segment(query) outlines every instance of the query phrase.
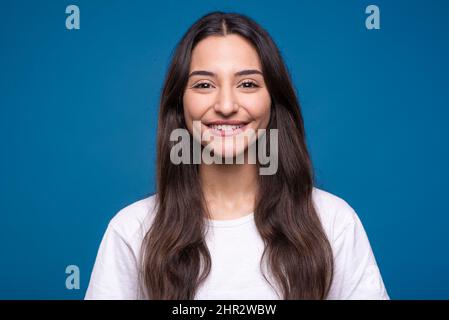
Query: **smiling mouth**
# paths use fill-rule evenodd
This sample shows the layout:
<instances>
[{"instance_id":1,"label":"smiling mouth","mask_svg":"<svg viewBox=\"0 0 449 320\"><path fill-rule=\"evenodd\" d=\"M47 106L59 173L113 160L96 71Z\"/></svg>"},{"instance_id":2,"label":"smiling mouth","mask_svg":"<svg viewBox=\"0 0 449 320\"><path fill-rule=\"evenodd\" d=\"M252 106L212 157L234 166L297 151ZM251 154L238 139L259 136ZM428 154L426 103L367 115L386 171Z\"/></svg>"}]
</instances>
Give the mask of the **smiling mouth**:
<instances>
[{"instance_id":1,"label":"smiling mouth","mask_svg":"<svg viewBox=\"0 0 449 320\"><path fill-rule=\"evenodd\" d=\"M211 133L218 136L231 136L236 135L243 132L246 128L248 124L249 123L241 123L237 124L205 124L206 127L210 129Z\"/></svg>"}]
</instances>

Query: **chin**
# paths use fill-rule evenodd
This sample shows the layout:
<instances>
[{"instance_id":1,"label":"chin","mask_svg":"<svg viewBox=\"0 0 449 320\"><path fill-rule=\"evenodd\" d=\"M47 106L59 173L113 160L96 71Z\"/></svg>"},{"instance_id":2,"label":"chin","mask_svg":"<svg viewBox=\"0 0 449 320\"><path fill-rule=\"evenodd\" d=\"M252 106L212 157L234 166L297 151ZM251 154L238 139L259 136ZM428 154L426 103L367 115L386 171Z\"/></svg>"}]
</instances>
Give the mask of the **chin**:
<instances>
[{"instance_id":1,"label":"chin","mask_svg":"<svg viewBox=\"0 0 449 320\"><path fill-rule=\"evenodd\" d=\"M226 150L222 152L218 152L217 155L222 158L224 159L229 158L236 158L236 157L244 154L245 150L244 149L242 150Z\"/></svg>"},{"instance_id":2,"label":"chin","mask_svg":"<svg viewBox=\"0 0 449 320\"><path fill-rule=\"evenodd\" d=\"M216 158L223 159L223 163L224 163L224 159L235 159L236 157L244 155L246 148L236 148L233 146L229 146L229 147L218 145L214 146L213 142L210 146L209 144L210 149L213 150L215 159ZM235 163L235 160L232 162Z\"/></svg>"}]
</instances>

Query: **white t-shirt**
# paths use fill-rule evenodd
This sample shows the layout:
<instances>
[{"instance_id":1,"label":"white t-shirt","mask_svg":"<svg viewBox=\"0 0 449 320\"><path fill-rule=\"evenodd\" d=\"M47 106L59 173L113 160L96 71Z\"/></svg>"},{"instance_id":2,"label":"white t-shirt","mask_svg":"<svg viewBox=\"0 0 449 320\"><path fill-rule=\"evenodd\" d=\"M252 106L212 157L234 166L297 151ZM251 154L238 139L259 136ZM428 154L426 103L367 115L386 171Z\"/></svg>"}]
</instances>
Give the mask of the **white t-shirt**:
<instances>
[{"instance_id":1,"label":"white t-shirt","mask_svg":"<svg viewBox=\"0 0 449 320\"><path fill-rule=\"evenodd\" d=\"M209 227L206 238L206 243L210 251L212 263L211 272L198 289L194 299L240 299L245 300L262 299L281 299L274 289L265 280L260 269L260 260L264 246L254 222L254 212L239 218L230 220L205 220ZM389 299L387 292L366 233L357 214L343 199L322 190L314 188L312 197L319 217L332 247L334 256L334 277L327 299ZM138 259L143 238L151 223L154 213L155 196L151 196L131 204L118 212L110 222L101 242L85 297L85 299L145 299L139 294L138 271ZM276 286L269 273L265 273L271 282Z\"/></svg>"}]
</instances>

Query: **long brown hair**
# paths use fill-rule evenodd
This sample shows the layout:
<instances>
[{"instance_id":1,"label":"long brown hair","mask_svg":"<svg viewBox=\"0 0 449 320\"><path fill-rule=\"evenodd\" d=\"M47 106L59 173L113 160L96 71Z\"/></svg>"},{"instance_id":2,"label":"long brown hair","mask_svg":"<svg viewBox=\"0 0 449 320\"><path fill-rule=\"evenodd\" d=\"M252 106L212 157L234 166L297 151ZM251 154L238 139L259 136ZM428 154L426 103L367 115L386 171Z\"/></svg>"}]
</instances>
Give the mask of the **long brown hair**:
<instances>
[{"instance_id":1,"label":"long brown hair","mask_svg":"<svg viewBox=\"0 0 449 320\"><path fill-rule=\"evenodd\" d=\"M158 123L157 150L157 183L155 216L142 244L141 269L142 282L145 294L150 299L194 299L197 288L207 277L211 268L211 257L205 241L206 226L204 217L209 216L200 184L197 164L173 164L170 160L170 149L176 143L169 140L170 134L176 128L186 128L183 113L182 97L187 83L192 50L199 41L211 35L237 34L252 42L259 55L265 80L272 102L270 119L268 129L278 128L278 172L273 175L260 175L254 213L255 224L265 244L265 248L260 263L266 261L284 299L325 299L329 290L333 273L333 257L332 250L312 201L313 181L312 167L305 141L304 125L299 105L289 74L278 49L268 33L254 21L246 16L234 13L212 12L202 17L190 27L178 44L172 58L162 91ZM265 279L269 282L264 272Z\"/></svg>"}]
</instances>

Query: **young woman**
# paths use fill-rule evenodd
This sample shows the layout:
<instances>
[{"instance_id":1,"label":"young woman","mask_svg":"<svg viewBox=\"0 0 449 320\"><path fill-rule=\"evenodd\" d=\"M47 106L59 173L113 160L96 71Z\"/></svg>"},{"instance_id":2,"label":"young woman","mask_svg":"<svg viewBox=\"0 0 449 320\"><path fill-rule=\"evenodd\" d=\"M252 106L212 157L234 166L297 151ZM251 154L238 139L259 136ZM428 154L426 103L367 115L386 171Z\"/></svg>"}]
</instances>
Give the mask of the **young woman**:
<instances>
[{"instance_id":1,"label":"young woman","mask_svg":"<svg viewBox=\"0 0 449 320\"><path fill-rule=\"evenodd\" d=\"M102 240L85 299L389 299L366 233L356 213L345 201L314 186L311 161L306 147L303 120L291 80L277 47L266 31L247 16L231 13L213 12L203 17L191 26L177 46L163 88L159 110L157 161L157 193L125 207L112 219ZM202 151L211 149L213 156L233 157L247 154L255 145L243 137L245 132L266 130L266 145L277 145L274 154L278 163L275 174L261 174L261 162L251 163L246 155L244 163L175 163L172 151L176 144L171 137L176 128L188 130L191 155L194 143L199 141ZM199 132L213 137L206 141L194 137L194 122L199 123ZM267 133L271 130L277 132L276 140Z\"/></svg>"}]
</instances>

